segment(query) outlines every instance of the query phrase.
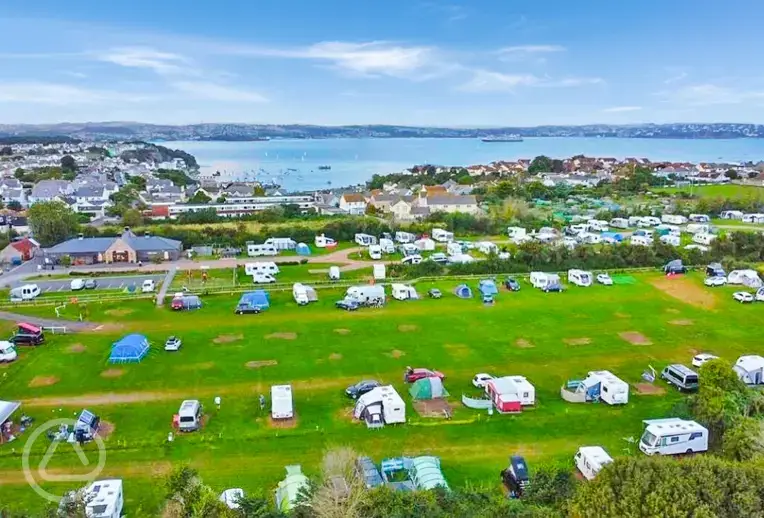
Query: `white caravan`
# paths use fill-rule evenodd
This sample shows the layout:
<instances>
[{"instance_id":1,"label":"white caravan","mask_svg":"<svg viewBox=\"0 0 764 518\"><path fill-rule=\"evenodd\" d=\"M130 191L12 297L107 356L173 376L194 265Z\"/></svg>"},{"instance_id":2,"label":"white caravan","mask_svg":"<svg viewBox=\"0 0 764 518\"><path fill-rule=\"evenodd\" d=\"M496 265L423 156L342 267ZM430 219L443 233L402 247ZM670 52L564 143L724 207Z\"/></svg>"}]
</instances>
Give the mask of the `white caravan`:
<instances>
[{"instance_id":1,"label":"white caravan","mask_svg":"<svg viewBox=\"0 0 764 518\"><path fill-rule=\"evenodd\" d=\"M577 235L576 238L579 243L584 244L592 245L597 244L602 244L602 239L601 235L588 232L582 232Z\"/></svg>"},{"instance_id":2,"label":"white caravan","mask_svg":"<svg viewBox=\"0 0 764 518\"><path fill-rule=\"evenodd\" d=\"M363 395L358 399L354 408L354 418L366 421L367 425L402 424L406 423L406 409L404 401L394 388L393 386L388 385L375 388Z\"/></svg>"},{"instance_id":3,"label":"white caravan","mask_svg":"<svg viewBox=\"0 0 764 518\"><path fill-rule=\"evenodd\" d=\"M415 234L407 232L401 231L397 231L395 234L395 240L399 243L412 243L416 238Z\"/></svg>"},{"instance_id":4,"label":"white caravan","mask_svg":"<svg viewBox=\"0 0 764 518\"><path fill-rule=\"evenodd\" d=\"M742 211L734 210L730 210L726 211L722 211L720 214L720 218L723 219L733 219L742 220L744 214Z\"/></svg>"},{"instance_id":5,"label":"white caravan","mask_svg":"<svg viewBox=\"0 0 764 518\"><path fill-rule=\"evenodd\" d=\"M599 400L611 405L624 404L628 403L629 389L629 385L609 371L605 370L593 371L589 372L587 377L584 381L585 386L591 387L597 384L600 384Z\"/></svg>"},{"instance_id":6,"label":"white caravan","mask_svg":"<svg viewBox=\"0 0 764 518\"><path fill-rule=\"evenodd\" d=\"M663 214L661 217L661 221L664 223L676 225L681 225L686 224L688 220L687 217L681 215Z\"/></svg>"},{"instance_id":7,"label":"white caravan","mask_svg":"<svg viewBox=\"0 0 764 518\"><path fill-rule=\"evenodd\" d=\"M691 234L706 233L711 233L711 225L703 223L689 223L686 228L686 232Z\"/></svg>"},{"instance_id":8,"label":"white caravan","mask_svg":"<svg viewBox=\"0 0 764 518\"><path fill-rule=\"evenodd\" d=\"M264 244L271 246L278 251L287 250L292 250L296 249L297 244L295 240L291 238L269 238L265 240Z\"/></svg>"},{"instance_id":9,"label":"white caravan","mask_svg":"<svg viewBox=\"0 0 764 518\"><path fill-rule=\"evenodd\" d=\"M314 243L317 248L324 248L336 246L337 242L333 238L327 237L323 234L315 235Z\"/></svg>"},{"instance_id":10,"label":"white caravan","mask_svg":"<svg viewBox=\"0 0 764 518\"><path fill-rule=\"evenodd\" d=\"M453 240L454 236L453 232L445 231L447 230L436 228L432 228L432 239L439 242L449 242Z\"/></svg>"},{"instance_id":11,"label":"white caravan","mask_svg":"<svg viewBox=\"0 0 764 518\"><path fill-rule=\"evenodd\" d=\"M275 385L271 387L271 415L272 419L291 419L294 415L292 395L292 389L291 385Z\"/></svg>"},{"instance_id":12,"label":"white caravan","mask_svg":"<svg viewBox=\"0 0 764 518\"><path fill-rule=\"evenodd\" d=\"M361 246L368 246L373 245L377 243L377 238L371 235L363 233L356 233L354 239L357 244Z\"/></svg>"},{"instance_id":13,"label":"white caravan","mask_svg":"<svg viewBox=\"0 0 764 518\"><path fill-rule=\"evenodd\" d=\"M629 227L629 223L627 219L623 218L614 218L609 221L609 226L614 228L625 229Z\"/></svg>"},{"instance_id":14,"label":"white caravan","mask_svg":"<svg viewBox=\"0 0 764 518\"><path fill-rule=\"evenodd\" d=\"M643 217L639 216L630 216L628 219L628 226L631 227L643 226L645 225L641 225Z\"/></svg>"},{"instance_id":15,"label":"white caravan","mask_svg":"<svg viewBox=\"0 0 764 518\"><path fill-rule=\"evenodd\" d=\"M681 231L680 227L676 225L668 224L662 223L664 224L659 225L654 229L657 231L662 231L667 230L669 234L679 236L681 236Z\"/></svg>"},{"instance_id":16,"label":"white caravan","mask_svg":"<svg viewBox=\"0 0 764 518\"><path fill-rule=\"evenodd\" d=\"M423 251L434 251L436 247L435 241L429 238L423 238L416 240L414 243L418 250Z\"/></svg>"},{"instance_id":17,"label":"white caravan","mask_svg":"<svg viewBox=\"0 0 764 518\"><path fill-rule=\"evenodd\" d=\"M736 284L743 285L750 288L757 288L762 287L762 281L757 271L750 269L743 270L734 270L729 273L727 277L727 282L730 284Z\"/></svg>"},{"instance_id":18,"label":"white caravan","mask_svg":"<svg viewBox=\"0 0 764 518\"><path fill-rule=\"evenodd\" d=\"M403 264L414 265L419 264L421 263L423 259L421 255L417 254L413 254L415 255L408 255L401 260L402 265Z\"/></svg>"},{"instance_id":19,"label":"white caravan","mask_svg":"<svg viewBox=\"0 0 764 518\"><path fill-rule=\"evenodd\" d=\"M419 298L414 286L397 283L391 284L392 296L394 298L397 300L413 300Z\"/></svg>"},{"instance_id":20,"label":"white caravan","mask_svg":"<svg viewBox=\"0 0 764 518\"><path fill-rule=\"evenodd\" d=\"M378 260L382 259L382 247L379 245L370 245L368 248L369 257L373 260Z\"/></svg>"},{"instance_id":21,"label":"white caravan","mask_svg":"<svg viewBox=\"0 0 764 518\"><path fill-rule=\"evenodd\" d=\"M15 288L10 291L10 295L11 301L20 301L31 300L35 298L40 295L41 291L39 287L35 284L28 284Z\"/></svg>"},{"instance_id":22,"label":"white caravan","mask_svg":"<svg viewBox=\"0 0 764 518\"><path fill-rule=\"evenodd\" d=\"M522 227L507 227L507 233L510 240L514 240L514 239L523 237L527 235L526 229Z\"/></svg>"},{"instance_id":23,"label":"white caravan","mask_svg":"<svg viewBox=\"0 0 764 518\"><path fill-rule=\"evenodd\" d=\"M497 254L499 250L498 246L495 243L487 241L476 242L476 249L480 252L486 255Z\"/></svg>"},{"instance_id":24,"label":"white caravan","mask_svg":"<svg viewBox=\"0 0 764 518\"><path fill-rule=\"evenodd\" d=\"M592 272L582 270L578 269L572 269L568 271L568 281L573 284L577 286L584 287L588 287L592 285L593 281L593 276Z\"/></svg>"},{"instance_id":25,"label":"white caravan","mask_svg":"<svg viewBox=\"0 0 764 518\"><path fill-rule=\"evenodd\" d=\"M587 480L593 480L600 471L604 465L611 463L613 460L605 450L599 446L585 446L579 448L574 458L575 466Z\"/></svg>"},{"instance_id":26,"label":"white caravan","mask_svg":"<svg viewBox=\"0 0 764 518\"><path fill-rule=\"evenodd\" d=\"M447 244L446 251L448 255L459 255L463 253L463 251L462 247L459 243L455 242L452 241Z\"/></svg>"},{"instance_id":27,"label":"white caravan","mask_svg":"<svg viewBox=\"0 0 764 518\"><path fill-rule=\"evenodd\" d=\"M331 266L329 269L329 276L330 280L335 281L340 280L341 276L341 272L339 267L337 266Z\"/></svg>"},{"instance_id":28,"label":"white caravan","mask_svg":"<svg viewBox=\"0 0 764 518\"><path fill-rule=\"evenodd\" d=\"M315 289L309 286L299 283L295 283L293 286L293 297L296 303L301 306L309 304L310 302L314 302L318 300L317 294Z\"/></svg>"},{"instance_id":29,"label":"white caravan","mask_svg":"<svg viewBox=\"0 0 764 518\"><path fill-rule=\"evenodd\" d=\"M708 451L708 430L696 422L679 418L646 420L642 421L647 426L639 442L639 447L642 452L648 455L668 455L703 452Z\"/></svg>"},{"instance_id":30,"label":"white caravan","mask_svg":"<svg viewBox=\"0 0 764 518\"><path fill-rule=\"evenodd\" d=\"M122 480L117 479L103 480L95 481L82 490L82 500L85 504L85 515L89 518L121 518L124 503L123 492L123 485Z\"/></svg>"},{"instance_id":31,"label":"white caravan","mask_svg":"<svg viewBox=\"0 0 764 518\"><path fill-rule=\"evenodd\" d=\"M368 302L374 300L380 300L384 302L386 297L384 287L380 285L364 285L362 286L354 286L347 289L346 296L360 303L363 302Z\"/></svg>"},{"instance_id":32,"label":"white caravan","mask_svg":"<svg viewBox=\"0 0 764 518\"><path fill-rule=\"evenodd\" d=\"M690 214L688 220L694 223L710 223L711 219L709 215L703 214Z\"/></svg>"},{"instance_id":33,"label":"white caravan","mask_svg":"<svg viewBox=\"0 0 764 518\"><path fill-rule=\"evenodd\" d=\"M590 220L588 223L588 227L589 231L596 232L608 232L609 228L608 222L603 220Z\"/></svg>"},{"instance_id":34,"label":"white caravan","mask_svg":"<svg viewBox=\"0 0 764 518\"><path fill-rule=\"evenodd\" d=\"M263 274L268 274L275 275L281 272L275 262L255 262L253 263L245 263L245 273L248 275L253 276L258 273Z\"/></svg>"},{"instance_id":35,"label":"white caravan","mask_svg":"<svg viewBox=\"0 0 764 518\"><path fill-rule=\"evenodd\" d=\"M560 279L559 275L553 273L535 272L531 272L530 277L530 281L533 287L540 289L544 289L553 284L560 283Z\"/></svg>"},{"instance_id":36,"label":"white caravan","mask_svg":"<svg viewBox=\"0 0 764 518\"><path fill-rule=\"evenodd\" d=\"M692 241L697 244L706 245L706 246L711 244L713 240L715 240L717 236L711 234L703 233L693 234Z\"/></svg>"},{"instance_id":37,"label":"white caravan","mask_svg":"<svg viewBox=\"0 0 764 518\"><path fill-rule=\"evenodd\" d=\"M247 252L248 256L252 257L263 256L274 256L278 255L278 251L273 245L265 243L263 244L253 244L249 243L251 244L247 244Z\"/></svg>"},{"instance_id":38,"label":"white caravan","mask_svg":"<svg viewBox=\"0 0 764 518\"><path fill-rule=\"evenodd\" d=\"M548 243L555 240L560 237L559 231L553 228L549 227L543 227L539 229L535 236L535 239L541 242Z\"/></svg>"},{"instance_id":39,"label":"white caravan","mask_svg":"<svg viewBox=\"0 0 764 518\"><path fill-rule=\"evenodd\" d=\"M660 242L668 245L678 247L681 243L681 238L678 236L670 234L665 234L667 235L663 235L659 238Z\"/></svg>"},{"instance_id":40,"label":"white caravan","mask_svg":"<svg viewBox=\"0 0 764 518\"><path fill-rule=\"evenodd\" d=\"M746 223L750 223L757 224L764 223L764 214L758 213L751 214L745 214L742 218L742 222Z\"/></svg>"},{"instance_id":41,"label":"white caravan","mask_svg":"<svg viewBox=\"0 0 764 518\"><path fill-rule=\"evenodd\" d=\"M448 264L468 264L473 262L476 260L472 256L468 254L460 253L461 254L452 255L448 257Z\"/></svg>"},{"instance_id":42,"label":"white caravan","mask_svg":"<svg viewBox=\"0 0 764 518\"><path fill-rule=\"evenodd\" d=\"M390 254L395 253L395 245L392 239L383 238L379 240L379 245L381 248L383 253Z\"/></svg>"},{"instance_id":43,"label":"white caravan","mask_svg":"<svg viewBox=\"0 0 764 518\"><path fill-rule=\"evenodd\" d=\"M764 385L764 357L757 355L744 355L739 358L733 367L733 370L746 385L758 386Z\"/></svg>"},{"instance_id":44,"label":"white caravan","mask_svg":"<svg viewBox=\"0 0 764 518\"><path fill-rule=\"evenodd\" d=\"M633 246L651 246L653 241L652 239L646 236L640 235L632 235L629 240L629 243Z\"/></svg>"},{"instance_id":45,"label":"white caravan","mask_svg":"<svg viewBox=\"0 0 764 518\"><path fill-rule=\"evenodd\" d=\"M643 218L642 216L640 223L637 225L646 227L651 226L653 227L661 224L661 220L659 218L652 216L645 216Z\"/></svg>"},{"instance_id":46,"label":"white caravan","mask_svg":"<svg viewBox=\"0 0 764 518\"><path fill-rule=\"evenodd\" d=\"M415 255L420 255L420 250L414 244L408 243L404 243L399 248L401 252L404 256Z\"/></svg>"},{"instance_id":47,"label":"white caravan","mask_svg":"<svg viewBox=\"0 0 764 518\"><path fill-rule=\"evenodd\" d=\"M373 267L373 276L375 280L384 280L386 276L386 268L384 264L374 264Z\"/></svg>"}]
</instances>

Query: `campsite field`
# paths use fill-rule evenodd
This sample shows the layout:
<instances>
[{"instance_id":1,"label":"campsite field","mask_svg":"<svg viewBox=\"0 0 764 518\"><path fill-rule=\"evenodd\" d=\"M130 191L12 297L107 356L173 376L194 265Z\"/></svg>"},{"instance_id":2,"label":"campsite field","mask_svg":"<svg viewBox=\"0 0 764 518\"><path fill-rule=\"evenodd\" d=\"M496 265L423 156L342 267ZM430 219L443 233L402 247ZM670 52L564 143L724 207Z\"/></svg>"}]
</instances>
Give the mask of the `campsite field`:
<instances>
[{"instance_id":1,"label":"campsite field","mask_svg":"<svg viewBox=\"0 0 764 518\"><path fill-rule=\"evenodd\" d=\"M714 352L731 362L743 353L761 353L760 326L764 304L740 305L731 299L732 288L704 289L699 274L669 280L657 274L642 274L631 284L569 289L563 294L543 294L524 283L520 293L501 291L494 306L484 307L477 298L462 300L451 294L455 281L416 285L421 296L433 285L444 291L443 300L390 301L385 308L343 312L332 307L341 294L340 290L319 290L320 301L308 307L296 307L289 292L272 293L271 308L261 315L234 316L235 296L206 297L201 311L180 314L157 308L149 301L90 304L86 312L89 320L106 324L98 332L51 336L43 347L22 350L19 361L0 368L0 398L23 401L23 411L41 422L90 408L115 428L107 438L105 476L124 477L128 514L155 514L165 494L158 480L175 465L189 462L214 488L241 487L250 494L270 494L284 474L284 465L300 463L309 475L318 472L322 451L331 446L349 446L376 459L402 455L432 454L440 456L446 480L453 486L472 484L499 489L498 475L512 453L525 454L532 467L544 462L569 462L579 445L603 445L613 456L638 454L633 440L641 436L641 419L669 416L683 396L658 381L650 394L639 394L636 385L648 364L658 369L670 362L688 363L696 351ZM461 407L461 394L477 395L469 380L478 372L525 375L537 388L537 405L518 415L488 415ZM371 431L350 419L352 404L343 394L344 387L368 377L394 384L407 402L408 425ZM558 392L567 379L579 379L596 369L609 369L632 385L630 404L617 408L602 404L574 405L563 402ZM401 377L407 365L443 370L454 413L451 420L418 416ZM21 442L0 446L0 501L14 509L39 510L45 503L27 486L21 468ZM275 428L256 400L277 382L293 384L297 421L292 428ZM181 400L195 398L203 402L210 418L203 431L165 442ZM148 356L139 364L108 365L109 345L129 331L146 334L153 346ZM49 474L87 472L71 449L61 447L48 464ZM179 335L185 344L178 353L166 353L161 348L168 335ZM47 446L42 439L32 449L31 466L38 464ZM28 314L54 316L51 307L28 307ZM76 318L83 310L70 304L61 315ZM214 396L223 397L219 411L213 404ZM67 484L55 483L43 486L58 490Z\"/></svg>"},{"instance_id":2,"label":"campsite field","mask_svg":"<svg viewBox=\"0 0 764 518\"><path fill-rule=\"evenodd\" d=\"M700 186L696 185L691 186L663 188L655 189L656 192L666 193L670 194L675 193L691 193L702 198L742 198L749 199L764 200L764 188L753 185L727 184L723 185L704 185Z\"/></svg>"}]
</instances>

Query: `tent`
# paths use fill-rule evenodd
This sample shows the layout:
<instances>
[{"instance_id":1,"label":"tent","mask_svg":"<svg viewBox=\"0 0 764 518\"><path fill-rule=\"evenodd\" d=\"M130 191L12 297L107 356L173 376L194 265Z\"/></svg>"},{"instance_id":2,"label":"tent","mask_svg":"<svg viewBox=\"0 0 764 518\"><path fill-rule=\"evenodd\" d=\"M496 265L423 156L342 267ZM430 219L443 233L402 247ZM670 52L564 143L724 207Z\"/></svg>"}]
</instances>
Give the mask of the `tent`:
<instances>
[{"instance_id":1,"label":"tent","mask_svg":"<svg viewBox=\"0 0 764 518\"><path fill-rule=\"evenodd\" d=\"M441 379L437 377L428 377L420 379L413 383L409 390L410 395L415 399L421 400L447 397L449 395L444 387Z\"/></svg>"},{"instance_id":2,"label":"tent","mask_svg":"<svg viewBox=\"0 0 764 518\"><path fill-rule=\"evenodd\" d=\"M432 456L421 456L413 459L409 471L410 477L417 489L424 490L428 490L433 489L439 486L447 490L449 489L441 470L439 458Z\"/></svg>"},{"instance_id":3,"label":"tent","mask_svg":"<svg viewBox=\"0 0 764 518\"><path fill-rule=\"evenodd\" d=\"M305 243L298 243L296 246L296 251L297 255L305 256L310 255L311 255L311 251L309 246Z\"/></svg>"},{"instance_id":4,"label":"tent","mask_svg":"<svg viewBox=\"0 0 764 518\"><path fill-rule=\"evenodd\" d=\"M472 298L472 292L469 286L465 284L461 284L455 288L454 292L457 297L462 298Z\"/></svg>"},{"instance_id":5,"label":"tent","mask_svg":"<svg viewBox=\"0 0 764 518\"><path fill-rule=\"evenodd\" d=\"M495 281L491 279L484 279L479 281L479 290L481 293L481 295L494 295L498 294L498 290Z\"/></svg>"},{"instance_id":6,"label":"tent","mask_svg":"<svg viewBox=\"0 0 764 518\"><path fill-rule=\"evenodd\" d=\"M109 363L125 363L140 362L149 351L149 343L146 337L140 334L131 334L124 337L117 342L113 344L109 359Z\"/></svg>"},{"instance_id":7,"label":"tent","mask_svg":"<svg viewBox=\"0 0 764 518\"><path fill-rule=\"evenodd\" d=\"M299 494L302 489L308 489L309 483L308 478L302 473L300 465L291 465L286 467L287 476L278 485L276 492L276 505L279 510L286 512L295 506Z\"/></svg>"}]
</instances>

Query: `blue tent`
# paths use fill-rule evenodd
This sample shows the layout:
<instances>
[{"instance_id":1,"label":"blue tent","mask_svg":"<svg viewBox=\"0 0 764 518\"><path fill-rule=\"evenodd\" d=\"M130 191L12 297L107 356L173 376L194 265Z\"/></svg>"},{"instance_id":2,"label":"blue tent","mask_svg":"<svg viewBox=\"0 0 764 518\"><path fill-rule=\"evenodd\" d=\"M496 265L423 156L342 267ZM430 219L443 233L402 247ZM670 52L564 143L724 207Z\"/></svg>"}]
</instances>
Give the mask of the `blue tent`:
<instances>
[{"instance_id":1,"label":"blue tent","mask_svg":"<svg viewBox=\"0 0 764 518\"><path fill-rule=\"evenodd\" d=\"M311 251L309 246L305 243L298 243L296 246L296 251L297 255L305 256L310 255L311 255Z\"/></svg>"},{"instance_id":2,"label":"blue tent","mask_svg":"<svg viewBox=\"0 0 764 518\"><path fill-rule=\"evenodd\" d=\"M492 296L498 294L498 290L496 286L495 281L491 279L484 279L479 281L479 290L482 295L490 295Z\"/></svg>"},{"instance_id":3,"label":"blue tent","mask_svg":"<svg viewBox=\"0 0 764 518\"><path fill-rule=\"evenodd\" d=\"M117 342L113 344L109 359L109 363L125 363L140 362L149 351L149 343L147 339L144 335L136 334L131 334L124 337Z\"/></svg>"},{"instance_id":4,"label":"blue tent","mask_svg":"<svg viewBox=\"0 0 764 518\"><path fill-rule=\"evenodd\" d=\"M269 308L269 293L263 290L255 290L255 291L243 293L237 306L237 307L242 308L244 307L255 308L262 310Z\"/></svg>"},{"instance_id":5,"label":"blue tent","mask_svg":"<svg viewBox=\"0 0 764 518\"><path fill-rule=\"evenodd\" d=\"M620 243L621 242L623 241L623 237L622 234L614 232L604 232L600 235L604 238L609 237Z\"/></svg>"},{"instance_id":6,"label":"blue tent","mask_svg":"<svg viewBox=\"0 0 764 518\"><path fill-rule=\"evenodd\" d=\"M455 288L454 292L457 297L462 298L472 298L472 292L469 286L465 284L461 284Z\"/></svg>"}]
</instances>

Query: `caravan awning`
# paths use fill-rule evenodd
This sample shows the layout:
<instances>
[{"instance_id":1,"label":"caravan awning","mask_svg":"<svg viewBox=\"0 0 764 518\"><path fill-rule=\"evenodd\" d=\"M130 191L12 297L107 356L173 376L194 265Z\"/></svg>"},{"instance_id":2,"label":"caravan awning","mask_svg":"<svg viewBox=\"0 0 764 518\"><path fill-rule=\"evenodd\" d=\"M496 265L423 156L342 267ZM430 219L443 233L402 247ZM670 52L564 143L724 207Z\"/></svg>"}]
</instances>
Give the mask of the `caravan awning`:
<instances>
[{"instance_id":1,"label":"caravan awning","mask_svg":"<svg viewBox=\"0 0 764 518\"><path fill-rule=\"evenodd\" d=\"M17 409L21 406L21 402L16 402L0 401L0 424L6 422Z\"/></svg>"}]
</instances>

